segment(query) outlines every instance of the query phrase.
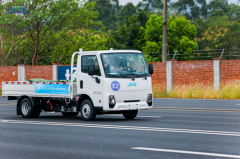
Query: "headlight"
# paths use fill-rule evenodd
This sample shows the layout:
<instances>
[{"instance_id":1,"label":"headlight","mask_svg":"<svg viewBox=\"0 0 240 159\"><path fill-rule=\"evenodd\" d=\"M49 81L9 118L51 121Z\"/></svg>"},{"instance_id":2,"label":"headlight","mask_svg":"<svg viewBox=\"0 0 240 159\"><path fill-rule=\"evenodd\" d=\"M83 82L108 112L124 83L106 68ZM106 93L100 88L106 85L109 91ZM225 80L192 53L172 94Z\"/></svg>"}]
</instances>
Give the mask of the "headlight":
<instances>
[{"instance_id":1,"label":"headlight","mask_svg":"<svg viewBox=\"0 0 240 159\"><path fill-rule=\"evenodd\" d=\"M115 99L113 95L110 95L109 98L109 108L114 108L114 107L116 103Z\"/></svg>"},{"instance_id":2,"label":"headlight","mask_svg":"<svg viewBox=\"0 0 240 159\"><path fill-rule=\"evenodd\" d=\"M146 101L148 105L148 106L152 106L152 94L148 94L147 99L147 101Z\"/></svg>"}]
</instances>

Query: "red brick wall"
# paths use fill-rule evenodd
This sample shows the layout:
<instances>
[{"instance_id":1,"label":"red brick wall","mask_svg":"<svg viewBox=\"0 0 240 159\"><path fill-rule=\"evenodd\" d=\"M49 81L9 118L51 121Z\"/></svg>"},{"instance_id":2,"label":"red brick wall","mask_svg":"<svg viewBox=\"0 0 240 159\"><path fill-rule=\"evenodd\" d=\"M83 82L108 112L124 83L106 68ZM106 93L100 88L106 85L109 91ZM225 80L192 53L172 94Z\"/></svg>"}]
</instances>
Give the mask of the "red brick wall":
<instances>
[{"instance_id":1,"label":"red brick wall","mask_svg":"<svg viewBox=\"0 0 240 159\"><path fill-rule=\"evenodd\" d=\"M206 85L213 85L213 60L203 60L201 61L181 61L173 62L173 85L181 84L195 84L196 82L205 84ZM240 60L221 60L221 83L226 84L226 83L238 80L240 81ZM42 78L52 80L52 65L40 65L38 66L26 66L26 80L34 78ZM152 79L153 86L166 85L166 62L153 62L154 72ZM0 67L0 82L5 81L17 81L18 77L18 66L6 66ZM15 72L15 76L13 76L13 72ZM1 84L0 87L1 89Z\"/></svg>"},{"instance_id":2,"label":"red brick wall","mask_svg":"<svg viewBox=\"0 0 240 159\"><path fill-rule=\"evenodd\" d=\"M153 72L152 78L152 82L153 86L164 85L166 84L166 63L164 62L153 62L152 65L153 63L154 74Z\"/></svg>"},{"instance_id":3,"label":"red brick wall","mask_svg":"<svg viewBox=\"0 0 240 159\"><path fill-rule=\"evenodd\" d=\"M37 66L26 66L26 80L32 79L35 78L41 78L49 80L52 80L53 76L52 70L53 66L51 65L41 65Z\"/></svg>"},{"instance_id":4,"label":"red brick wall","mask_svg":"<svg viewBox=\"0 0 240 159\"><path fill-rule=\"evenodd\" d=\"M18 79L18 66L1 66L0 69L0 89L2 89L2 82L5 81L17 81ZM13 72L15 72L15 76L14 77Z\"/></svg>"},{"instance_id":5,"label":"red brick wall","mask_svg":"<svg viewBox=\"0 0 240 159\"><path fill-rule=\"evenodd\" d=\"M220 67L221 83L224 84L232 82L240 81L240 60L221 60Z\"/></svg>"},{"instance_id":6,"label":"red brick wall","mask_svg":"<svg viewBox=\"0 0 240 159\"><path fill-rule=\"evenodd\" d=\"M213 85L213 61L211 60L206 60L208 61L203 60L201 61L183 61L173 62L173 86L178 84L179 85L186 84L184 85L199 83L206 85Z\"/></svg>"}]
</instances>

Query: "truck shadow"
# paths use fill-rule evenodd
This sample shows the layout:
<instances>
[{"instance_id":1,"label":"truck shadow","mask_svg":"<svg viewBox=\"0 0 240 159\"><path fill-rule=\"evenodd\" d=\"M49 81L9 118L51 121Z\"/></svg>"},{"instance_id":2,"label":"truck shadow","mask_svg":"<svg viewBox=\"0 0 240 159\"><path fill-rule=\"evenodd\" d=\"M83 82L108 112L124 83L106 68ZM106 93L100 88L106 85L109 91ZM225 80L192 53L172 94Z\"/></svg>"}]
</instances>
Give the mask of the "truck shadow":
<instances>
[{"instance_id":1,"label":"truck shadow","mask_svg":"<svg viewBox=\"0 0 240 159\"><path fill-rule=\"evenodd\" d=\"M44 119L48 119L50 120L46 120L49 122L56 122L57 119L58 123L60 121L69 121L67 122L74 121L83 121L87 123L88 122L128 122L132 121L130 122L139 121L148 121L152 119L144 119L135 117L137 118L132 120L127 120L123 117L117 116L97 116L94 121L84 121L81 117L80 115L79 115L75 117L68 117L52 115L53 116L49 115L42 115L44 116L39 116L41 117L34 119L39 121L39 120L43 119L45 120L43 121L47 121Z\"/></svg>"}]
</instances>

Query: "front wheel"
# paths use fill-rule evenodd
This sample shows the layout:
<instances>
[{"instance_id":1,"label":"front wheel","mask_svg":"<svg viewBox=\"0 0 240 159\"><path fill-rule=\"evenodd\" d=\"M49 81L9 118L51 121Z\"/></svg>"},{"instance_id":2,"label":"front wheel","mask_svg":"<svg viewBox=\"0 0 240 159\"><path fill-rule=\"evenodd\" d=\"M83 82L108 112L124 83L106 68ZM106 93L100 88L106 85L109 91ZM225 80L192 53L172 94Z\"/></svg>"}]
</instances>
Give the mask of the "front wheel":
<instances>
[{"instance_id":1,"label":"front wheel","mask_svg":"<svg viewBox=\"0 0 240 159\"><path fill-rule=\"evenodd\" d=\"M131 111L127 111L123 112L123 116L127 119L133 119L137 116L138 112L138 110L129 110Z\"/></svg>"},{"instance_id":2,"label":"front wheel","mask_svg":"<svg viewBox=\"0 0 240 159\"><path fill-rule=\"evenodd\" d=\"M91 100L87 99L83 101L81 105L81 115L82 119L86 121L90 121L94 120L96 116L96 112L93 105Z\"/></svg>"}]
</instances>

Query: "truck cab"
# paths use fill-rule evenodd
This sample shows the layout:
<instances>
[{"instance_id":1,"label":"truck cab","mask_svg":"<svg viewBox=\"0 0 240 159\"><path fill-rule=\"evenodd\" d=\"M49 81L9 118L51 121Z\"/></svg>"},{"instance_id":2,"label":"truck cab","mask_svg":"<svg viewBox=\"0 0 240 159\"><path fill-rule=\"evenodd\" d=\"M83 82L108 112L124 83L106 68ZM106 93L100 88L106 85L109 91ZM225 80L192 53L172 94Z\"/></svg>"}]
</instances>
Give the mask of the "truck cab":
<instances>
[{"instance_id":1,"label":"truck cab","mask_svg":"<svg viewBox=\"0 0 240 159\"><path fill-rule=\"evenodd\" d=\"M95 51L91 51L83 52L80 48L80 52L76 52L72 55L71 70L71 77L75 77L76 79L72 79L71 82L67 83L69 91L68 93L64 92L66 94L49 95L45 92L36 91L36 89L41 89L41 87L35 83L31 89L29 85L28 90L34 89L32 93L23 94L17 97L17 96L11 93L10 88L6 82L3 85L3 92L9 92L4 96L9 96L9 99L16 97L18 98L17 109L17 114L26 117L34 116L33 115L26 113L26 105L28 105L28 109L36 111L38 110L61 112L65 116L74 116L80 113L82 118L85 120L94 120L97 115L109 113L121 113L127 119L133 119L137 116L138 110L152 108L153 104L152 99L152 87L151 76L153 73L153 67L150 63L148 68L143 55L140 51L130 50L117 50ZM74 61L77 66L78 67L74 67ZM56 85L56 87L60 87L60 84ZM47 107L51 107L51 109L47 109ZM38 114L35 111L34 114Z\"/></svg>"}]
</instances>

